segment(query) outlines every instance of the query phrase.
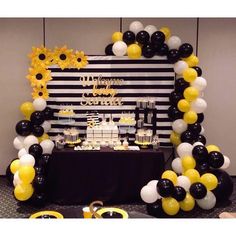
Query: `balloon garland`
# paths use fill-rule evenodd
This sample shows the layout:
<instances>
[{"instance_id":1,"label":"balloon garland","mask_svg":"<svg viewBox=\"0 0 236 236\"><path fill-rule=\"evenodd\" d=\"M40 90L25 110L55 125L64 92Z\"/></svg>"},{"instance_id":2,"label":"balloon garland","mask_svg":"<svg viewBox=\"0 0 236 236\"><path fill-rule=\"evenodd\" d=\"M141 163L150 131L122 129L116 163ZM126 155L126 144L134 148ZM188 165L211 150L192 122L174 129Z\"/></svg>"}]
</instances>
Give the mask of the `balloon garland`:
<instances>
[{"instance_id":1,"label":"balloon garland","mask_svg":"<svg viewBox=\"0 0 236 236\"><path fill-rule=\"evenodd\" d=\"M129 25L129 30L123 33L119 32L115 32L112 36L113 43L108 45L105 49L106 55L111 55L122 56L127 55L131 59L137 59L142 56L146 58L151 58L155 55L162 56L166 56L169 63L173 64L173 69L176 74L175 87L174 91L170 94L169 99L171 105L168 110L168 114L169 118L172 122L172 131L170 136L170 140L176 148L178 156L173 160L171 165L173 170L165 170L159 180L153 180L141 189L140 194L141 198L147 205L147 212L151 215L156 217L171 216L175 215L181 210L187 212L193 210L196 204L203 209L208 210L213 208L217 202L225 201L229 198L233 191L233 183L229 175L224 171L230 166L230 159L222 154L219 147L215 145L206 145L206 139L204 136L204 129L201 124L204 119L204 112L207 108L207 104L203 97L203 92L207 85L206 79L202 77L202 70L198 66L199 60L197 56L193 54L193 47L188 43L182 43L181 39L177 36L172 36L169 28L163 27L158 30L155 26L149 25L144 28L143 24L138 21L134 21Z\"/></svg>"}]
</instances>

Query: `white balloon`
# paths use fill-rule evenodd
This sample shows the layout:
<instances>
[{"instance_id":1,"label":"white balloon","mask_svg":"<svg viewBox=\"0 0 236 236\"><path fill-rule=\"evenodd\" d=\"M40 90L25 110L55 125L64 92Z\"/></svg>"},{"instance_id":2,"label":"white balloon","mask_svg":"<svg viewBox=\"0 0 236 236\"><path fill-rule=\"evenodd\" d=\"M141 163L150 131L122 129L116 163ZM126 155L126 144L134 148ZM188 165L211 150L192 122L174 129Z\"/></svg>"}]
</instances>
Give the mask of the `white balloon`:
<instances>
[{"instance_id":1,"label":"white balloon","mask_svg":"<svg viewBox=\"0 0 236 236\"><path fill-rule=\"evenodd\" d=\"M224 164L219 168L224 170L227 169L230 165L230 159L226 156L224 156Z\"/></svg>"},{"instance_id":2,"label":"white balloon","mask_svg":"<svg viewBox=\"0 0 236 236\"><path fill-rule=\"evenodd\" d=\"M182 75L184 70L188 68L188 64L184 61L179 61L175 63L174 66L174 70L177 75Z\"/></svg>"},{"instance_id":3,"label":"white balloon","mask_svg":"<svg viewBox=\"0 0 236 236\"><path fill-rule=\"evenodd\" d=\"M202 199L197 200L196 198L196 201L199 207L205 210L209 210L213 208L214 208L214 207L216 203L216 198L214 194L210 191L207 191L207 192L206 196Z\"/></svg>"},{"instance_id":4,"label":"white balloon","mask_svg":"<svg viewBox=\"0 0 236 236\"><path fill-rule=\"evenodd\" d=\"M47 140L43 140L40 144L43 149L43 154L48 153L46 154L51 154L54 147L54 142L49 139L45 139Z\"/></svg>"},{"instance_id":5,"label":"white balloon","mask_svg":"<svg viewBox=\"0 0 236 236\"><path fill-rule=\"evenodd\" d=\"M182 174L183 170L182 163L181 159L178 157L176 158L172 161L172 162L171 166L174 172L176 172L178 174Z\"/></svg>"},{"instance_id":6,"label":"white balloon","mask_svg":"<svg viewBox=\"0 0 236 236\"><path fill-rule=\"evenodd\" d=\"M24 155L28 153L25 148L21 148L23 149L20 149L18 153L18 157L19 159Z\"/></svg>"},{"instance_id":7,"label":"white balloon","mask_svg":"<svg viewBox=\"0 0 236 236\"><path fill-rule=\"evenodd\" d=\"M19 150L23 148L24 146L23 142L24 142L25 137L21 136L19 136L15 137L15 139L13 140L13 144L16 149Z\"/></svg>"},{"instance_id":8,"label":"white balloon","mask_svg":"<svg viewBox=\"0 0 236 236\"><path fill-rule=\"evenodd\" d=\"M186 122L182 119L179 119L175 120L172 124L172 128L176 133L180 134L187 130L188 126Z\"/></svg>"},{"instance_id":9,"label":"white balloon","mask_svg":"<svg viewBox=\"0 0 236 236\"><path fill-rule=\"evenodd\" d=\"M148 182L147 186L149 186L153 188L153 192L155 189L157 191L156 189L156 188L158 181L159 180L152 180ZM157 193L157 199L161 199L162 198L159 194L158 192Z\"/></svg>"},{"instance_id":10,"label":"white balloon","mask_svg":"<svg viewBox=\"0 0 236 236\"><path fill-rule=\"evenodd\" d=\"M140 192L140 195L142 199L145 203L154 203L156 200L157 202L158 196L156 188L154 188L150 186L147 185L143 187Z\"/></svg>"},{"instance_id":11,"label":"white balloon","mask_svg":"<svg viewBox=\"0 0 236 236\"><path fill-rule=\"evenodd\" d=\"M113 53L117 56L124 56L126 54L127 50L127 46L125 42L121 41L118 41L114 43L112 47L112 49Z\"/></svg>"},{"instance_id":12,"label":"white balloon","mask_svg":"<svg viewBox=\"0 0 236 236\"><path fill-rule=\"evenodd\" d=\"M201 98L198 98L192 102L191 103L191 110L195 111L197 113L202 113L206 110L207 106L207 104L205 100Z\"/></svg>"},{"instance_id":13,"label":"white balloon","mask_svg":"<svg viewBox=\"0 0 236 236\"><path fill-rule=\"evenodd\" d=\"M48 121L44 121L42 125L40 125L44 128L44 132L47 133L51 128L51 123Z\"/></svg>"},{"instance_id":14,"label":"white balloon","mask_svg":"<svg viewBox=\"0 0 236 236\"><path fill-rule=\"evenodd\" d=\"M182 187L187 191L189 191L189 189L191 185L191 183L188 177L181 175L182 176L178 176L177 179L177 186L181 186Z\"/></svg>"},{"instance_id":15,"label":"white balloon","mask_svg":"<svg viewBox=\"0 0 236 236\"><path fill-rule=\"evenodd\" d=\"M23 155L20 159L20 166L34 166L35 164L35 159L32 155L28 154Z\"/></svg>"},{"instance_id":16,"label":"white balloon","mask_svg":"<svg viewBox=\"0 0 236 236\"><path fill-rule=\"evenodd\" d=\"M181 45L181 39L177 36L172 36L168 39L167 44L169 48L169 50L174 49L179 49L179 48Z\"/></svg>"},{"instance_id":17,"label":"white balloon","mask_svg":"<svg viewBox=\"0 0 236 236\"><path fill-rule=\"evenodd\" d=\"M204 144L200 142L195 142L193 145L193 147L201 145L202 146L204 146Z\"/></svg>"},{"instance_id":18,"label":"white balloon","mask_svg":"<svg viewBox=\"0 0 236 236\"><path fill-rule=\"evenodd\" d=\"M39 142L38 143L38 138L37 137L33 135L31 135L27 136L24 140L24 147L28 152L29 147L34 144L38 144Z\"/></svg>"},{"instance_id":19,"label":"white balloon","mask_svg":"<svg viewBox=\"0 0 236 236\"><path fill-rule=\"evenodd\" d=\"M15 186L19 184L22 184L22 182L20 178L19 177L19 171L16 171L14 175L13 181L13 185Z\"/></svg>"},{"instance_id":20,"label":"white balloon","mask_svg":"<svg viewBox=\"0 0 236 236\"><path fill-rule=\"evenodd\" d=\"M191 81L191 86L194 87L200 91L202 91L207 87L207 83L206 79L205 79L202 77L197 77L192 83Z\"/></svg>"},{"instance_id":21,"label":"white balloon","mask_svg":"<svg viewBox=\"0 0 236 236\"><path fill-rule=\"evenodd\" d=\"M130 24L129 29L129 30L133 32L135 34L136 34L141 31L145 29L144 28L143 24L139 21L134 21Z\"/></svg>"},{"instance_id":22,"label":"white balloon","mask_svg":"<svg viewBox=\"0 0 236 236\"><path fill-rule=\"evenodd\" d=\"M145 31L149 33L150 37L151 37L152 34L157 31L157 30L156 26L152 25L147 25L144 29Z\"/></svg>"},{"instance_id":23,"label":"white balloon","mask_svg":"<svg viewBox=\"0 0 236 236\"><path fill-rule=\"evenodd\" d=\"M201 126L201 130L200 134L203 135L205 132L205 130L203 126Z\"/></svg>"},{"instance_id":24,"label":"white balloon","mask_svg":"<svg viewBox=\"0 0 236 236\"><path fill-rule=\"evenodd\" d=\"M185 143L180 143L182 144L178 145L177 150L178 155L181 157L188 156L192 156L192 152L193 146L191 144L184 142Z\"/></svg>"},{"instance_id":25,"label":"white balloon","mask_svg":"<svg viewBox=\"0 0 236 236\"><path fill-rule=\"evenodd\" d=\"M47 104L45 99L41 98L37 98L33 101L33 105L36 111L42 111L46 108Z\"/></svg>"}]
</instances>

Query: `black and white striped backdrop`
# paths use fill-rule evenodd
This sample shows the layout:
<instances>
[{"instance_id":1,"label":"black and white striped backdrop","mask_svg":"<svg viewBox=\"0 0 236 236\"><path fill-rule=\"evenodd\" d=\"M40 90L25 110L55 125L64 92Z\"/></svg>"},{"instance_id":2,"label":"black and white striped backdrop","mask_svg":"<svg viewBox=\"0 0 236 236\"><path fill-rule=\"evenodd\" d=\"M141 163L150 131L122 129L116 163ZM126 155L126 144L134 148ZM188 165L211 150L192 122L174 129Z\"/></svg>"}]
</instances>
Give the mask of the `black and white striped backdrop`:
<instances>
[{"instance_id":1,"label":"black and white striped backdrop","mask_svg":"<svg viewBox=\"0 0 236 236\"><path fill-rule=\"evenodd\" d=\"M166 57L160 57L156 56L150 59L143 58L136 60L132 60L126 57L100 56L89 56L88 59L89 64L84 68L79 70L75 69L66 69L62 70L56 66L50 67L51 73L53 79L48 83L47 88L49 93L48 106L54 109L55 118L51 121L52 125L49 135L54 136L59 133L62 133L64 128L68 126L60 122L58 115L58 111L65 106L71 105L71 108L74 109L76 123L72 126L77 126L81 134L85 134L87 125L86 116L86 111L98 111L101 115L105 114L113 116L116 123L124 112L134 112L136 104L136 100L141 97L148 97L155 98L157 111L157 132L159 135L162 146L171 146L169 138L171 130L171 123L168 117L167 112L169 105L169 94L173 91L175 74L173 69L173 65L168 63ZM91 93L92 86L83 87L79 79L81 76L88 76L101 77L105 79L113 78L114 79L124 79L123 85L113 85L110 87L116 89L117 93L115 97L122 97L122 106L81 106L79 102L83 101L82 95L84 92Z\"/></svg>"}]
</instances>

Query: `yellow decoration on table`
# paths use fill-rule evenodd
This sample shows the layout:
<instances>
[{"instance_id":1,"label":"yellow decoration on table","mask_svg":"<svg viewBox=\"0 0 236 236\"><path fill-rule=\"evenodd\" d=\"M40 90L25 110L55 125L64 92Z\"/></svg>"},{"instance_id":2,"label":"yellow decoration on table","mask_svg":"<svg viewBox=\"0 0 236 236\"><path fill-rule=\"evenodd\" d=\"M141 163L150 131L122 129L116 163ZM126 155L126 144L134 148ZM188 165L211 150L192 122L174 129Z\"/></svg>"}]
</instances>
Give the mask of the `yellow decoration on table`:
<instances>
[{"instance_id":1,"label":"yellow decoration on table","mask_svg":"<svg viewBox=\"0 0 236 236\"><path fill-rule=\"evenodd\" d=\"M47 67L52 64L52 52L48 49L43 46L42 46L38 48L36 47L32 47L32 53L28 55L31 60L31 65L34 67L43 67L43 68Z\"/></svg>"},{"instance_id":2,"label":"yellow decoration on table","mask_svg":"<svg viewBox=\"0 0 236 236\"><path fill-rule=\"evenodd\" d=\"M191 194L187 192L186 195L185 199L184 200L180 202L180 206L181 210L186 211L190 211L194 208L195 204L195 200L191 195Z\"/></svg>"},{"instance_id":3,"label":"yellow decoration on table","mask_svg":"<svg viewBox=\"0 0 236 236\"><path fill-rule=\"evenodd\" d=\"M25 185L26 184L30 184L33 180L35 176L35 171L34 167L30 166L21 166L19 169L19 177Z\"/></svg>"},{"instance_id":4,"label":"yellow decoration on table","mask_svg":"<svg viewBox=\"0 0 236 236\"><path fill-rule=\"evenodd\" d=\"M41 211L36 213L35 213L30 216L30 219L45 218L42 216L52 216L58 219L62 219L64 218L62 214L58 212L54 211Z\"/></svg>"},{"instance_id":5,"label":"yellow decoration on table","mask_svg":"<svg viewBox=\"0 0 236 236\"><path fill-rule=\"evenodd\" d=\"M72 66L73 58L73 53L72 55L73 50L71 49L67 49L67 46L64 46L61 48L56 47L54 50L53 55L53 64L56 64L63 70Z\"/></svg>"},{"instance_id":6,"label":"yellow decoration on table","mask_svg":"<svg viewBox=\"0 0 236 236\"><path fill-rule=\"evenodd\" d=\"M210 191L216 188L218 184L218 180L216 176L215 175L210 173L205 173L207 174L203 174L200 179L200 182L206 186L204 187L208 188L206 189Z\"/></svg>"},{"instance_id":7,"label":"yellow decoration on table","mask_svg":"<svg viewBox=\"0 0 236 236\"><path fill-rule=\"evenodd\" d=\"M16 160L15 160L11 163L10 168L12 174L15 174L17 170L18 171L20 167L20 160L18 159Z\"/></svg>"},{"instance_id":8,"label":"yellow decoration on table","mask_svg":"<svg viewBox=\"0 0 236 236\"><path fill-rule=\"evenodd\" d=\"M197 78L197 74L196 70L195 70L192 68L188 68L184 70L183 73L183 77L186 82L192 82Z\"/></svg>"},{"instance_id":9,"label":"yellow decoration on table","mask_svg":"<svg viewBox=\"0 0 236 236\"><path fill-rule=\"evenodd\" d=\"M31 115L35 110L32 102L25 102L21 104L20 109L21 113L24 115L27 120L30 120L30 117Z\"/></svg>"},{"instance_id":10,"label":"yellow decoration on table","mask_svg":"<svg viewBox=\"0 0 236 236\"><path fill-rule=\"evenodd\" d=\"M180 205L177 200L171 197L167 197L169 198L162 198L162 207L165 213L169 215L175 215L179 212L180 206Z\"/></svg>"},{"instance_id":11,"label":"yellow decoration on table","mask_svg":"<svg viewBox=\"0 0 236 236\"><path fill-rule=\"evenodd\" d=\"M198 117L197 113L193 111L189 110L191 111L189 111L185 113L184 114L183 120L188 124L193 124L197 121Z\"/></svg>"},{"instance_id":12,"label":"yellow decoration on table","mask_svg":"<svg viewBox=\"0 0 236 236\"><path fill-rule=\"evenodd\" d=\"M43 86L44 87L45 87L48 81L52 80L51 73L51 71L46 69L42 67L36 67L32 68L29 68L29 74L26 78L31 82L31 86L39 88Z\"/></svg>"},{"instance_id":13,"label":"yellow decoration on table","mask_svg":"<svg viewBox=\"0 0 236 236\"><path fill-rule=\"evenodd\" d=\"M189 87L185 89L183 94L186 100L190 102L195 100L199 95L199 90L191 86L192 87Z\"/></svg>"},{"instance_id":14,"label":"yellow decoration on table","mask_svg":"<svg viewBox=\"0 0 236 236\"><path fill-rule=\"evenodd\" d=\"M206 148L208 152L209 153L213 151L217 151L220 152L220 150L218 146L214 145L209 145L207 146L206 147Z\"/></svg>"},{"instance_id":15,"label":"yellow decoration on table","mask_svg":"<svg viewBox=\"0 0 236 236\"><path fill-rule=\"evenodd\" d=\"M42 98L46 100L48 99L49 95L49 94L46 87L43 87L39 88L35 87L33 90L32 97L34 99L38 98Z\"/></svg>"},{"instance_id":16,"label":"yellow decoration on table","mask_svg":"<svg viewBox=\"0 0 236 236\"><path fill-rule=\"evenodd\" d=\"M190 181L192 184L196 182L199 182L200 180L200 175L198 171L194 169L188 169L188 170L184 172L184 176L188 177Z\"/></svg>"},{"instance_id":17,"label":"yellow decoration on table","mask_svg":"<svg viewBox=\"0 0 236 236\"><path fill-rule=\"evenodd\" d=\"M15 196L17 200L21 201L25 201L29 199L33 194L34 190L32 186L32 184L26 184L22 183L24 184L20 184L15 187L14 192L14 196Z\"/></svg>"},{"instance_id":18,"label":"yellow decoration on table","mask_svg":"<svg viewBox=\"0 0 236 236\"><path fill-rule=\"evenodd\" d=\"M114 32L112 35L112 42L114 43L118 41L122 41L123 37L123 33L121 32Z\"/></svg>"},{"instance_id":19,"label":"yellow decoration on table","mask_svg":"<svg viewBox=\"0 0 236 236\"><path fill-rule=\"evenodd\" d=\"M178 109L182 112L188 112L190 109L190 105L189 101L188 101L185 99L181 99L178 103L177 105Z\"/></svg>"},{"instance_id":20,"label":"yellow decoration on table","mask_svg":"<svg viewBox=\"0 0 236 236\"><path fill-rule=\"evenodd\" d=\"M134 43L134 44L129 45L127 49L127 54L130 59L137 59L141 57L142 52L141 47L137 44Z\"/></svg>"},{"instance_id":21,"label":"yellow decoration on table","mask_svg":"<svg viewBox=\"0 0 236 236\"><path fill-rule=\"evenodd\" d=\"M168 40L170 38L171 34L171 32L169 28L167 27L161 27L160 30L163 34L164 32L165 38L165 40Z\"/></svg>"},{"instance_id":22,"label":"yellow decoration on table","mask_svg":"<svg viewBox=\"0 0 236 236\"><path fill-rule=\"evenodd\" d=\"M45 133L40 137L38 137L38 139L39 143L47 139L50 139L49 135L46 133Z\"/></svg>"},{"instance_id":23,"label":"yellow decoration on table","mask_svg":"<svg viewBox=\"0 0 236 236\"><path fill-rule=\"evenodd\" d=\"M189 169L194 169L196 165L196 163L195 159L191 156L185 156L181 158L182 164L183 167L185 171Z\"/></svg>"},{"instance_id":24,"label":"yellow decoration on table","mask_svg":"<svg viewBox=\"0 0 236 236\"><path fill-rule=\"evenodd\" d=\"M198 57L193 54L189 56L189 57L181 59L183 60L187 63L189 67L193 67L198 65L199 64L199 60Z\"/></svg>"},{"instance_id":25,"label":"yellow decoration on table","mask_svg":"<svg viewBox=\"0 0 236 236\"><path fill-rule=\"evenodd\" d=\"M168 170L167 170L164 172L163 173L161 177L162 178L169 179L175 186L177 183L177 175L174 171Z\"/></svg>"},{"instance_id":26,"label":"yellow decoration on table","mask_svg":"<svg viewBox=\"0 0 236 236\"><path fill-rule=\"evenodd\" d=\"M88 63L87 57L84 53L83 51L76 51L73 58L73 66L74 66L79 69L82 68L86 67L86 66Z\"/></svg>"},{"instance_id":27,"label":"yellow decoration on table","mask_svg":"<svg viewBox=\"0 0 236 236\"><path fill-rule=\"evenodd\" d=\"M172 130L170 137L170 139L171 143L175 145L176 146L178 146L181 142L180 135L177 133L173 131Z\"/></svg>"}]
</instances>

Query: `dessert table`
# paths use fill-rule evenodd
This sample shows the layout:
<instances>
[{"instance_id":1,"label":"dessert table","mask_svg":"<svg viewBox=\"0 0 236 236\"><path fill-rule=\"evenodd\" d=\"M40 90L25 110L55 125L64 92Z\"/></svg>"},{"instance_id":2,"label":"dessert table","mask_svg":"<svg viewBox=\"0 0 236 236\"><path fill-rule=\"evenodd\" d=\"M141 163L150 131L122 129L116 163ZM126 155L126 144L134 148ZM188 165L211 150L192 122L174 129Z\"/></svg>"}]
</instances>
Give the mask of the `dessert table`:
<instances>
[{"instance_id":1,"label":"dessert table","mask_svg":"<svg viewBox=\"0 0 236 236\"><path fill-rule=\"evenodd\" d=\"M158 179L163 171L165 166L164 154L162 151L147 149L142 149L139 151L114 151L113 149L105 148L98 151L75 151L71 148L67 148L60 150L54 149L50 160L48 164L47 178L48 182L48 195L51 202L62 205L81 204L88 204L95 200L99 200L105 203L127 203L141 200L140 195L139 196L141 188L149 181L153 179Z\"/></svg>"}]
</instances>

